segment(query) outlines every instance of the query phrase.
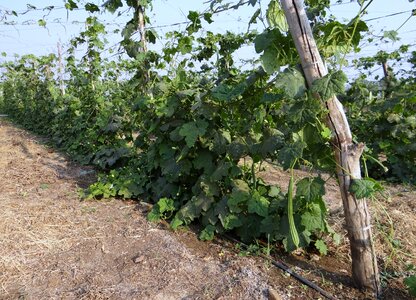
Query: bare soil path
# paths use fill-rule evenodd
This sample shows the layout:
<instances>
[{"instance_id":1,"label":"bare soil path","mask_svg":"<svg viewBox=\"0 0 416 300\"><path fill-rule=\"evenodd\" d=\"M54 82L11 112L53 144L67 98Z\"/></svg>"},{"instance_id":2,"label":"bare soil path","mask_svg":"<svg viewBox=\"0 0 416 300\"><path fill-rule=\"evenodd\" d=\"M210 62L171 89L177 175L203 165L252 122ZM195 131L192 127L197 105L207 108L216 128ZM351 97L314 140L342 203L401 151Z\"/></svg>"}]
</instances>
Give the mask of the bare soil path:
<instances>
[{"instance_id":1,"label":"bare soil path","mask_svg":"<svg viewBox=\"0 0 416 300\"><path fill-rule=\"evenodd\" d=\"M255 264L253 259L221 259L221 246L199 242L191 232L175 233L162 229L158 225L147 222L141 209L136 203L112 200L104 202L80 202L78 189L91 182L92 170L69 162L66 158L41 144L42 140L12 126L0 118L0 295L1 299L219 299L265 299L269 286L266 276L261 275L261 271ZM187 246L183 239L192 240L199 245L195 250Z\"/></svg>"},{"instance_id":2,"label":"bare soil path","mask_svg":"<svg viewBox=\"0 0 416 300\"><path fill-rule=\"evenodd\" d=\"M149 223L146 219L146 207L136 203L116 200L100 201L80 201L79 189L86 186L94 180L94 170L70 162L67 158L45 145L46 141L15 127L4 118L0 118L0 299L269 299L269 289L276 291L280 299L319 299L320 295L304 286L258 257L240 257L231 248L219 243L209 243L198 241L193 231L172 232L159 224ZM366 299L363 295L353 288L349 278L348 244L345 240L341 247L331 247L329 256L322 258L303 253L283 257L297 272L326 289L340 299ZM394 237L402 242L400 251L407 252L392 267L402 268L416 257L415 243L416 229L414 222L416 204L415 191L392 188L388 204L389 216L399 225L399 235ZM406 293L402 291L401 276L387 281L387 291L397 299L406 299ZM380 259L385 263L388 256L392 254L387 244L383 246L384 236L381 231L378 235ZM377 225L389 231L389 219L376 209ZM335 209L332 219L335 228L342 232L342 216ZM283 175L278 170L268 170L268 179L278 181ZM334 193L328 197L337 197Z\"/></svg>"}]
</instances>

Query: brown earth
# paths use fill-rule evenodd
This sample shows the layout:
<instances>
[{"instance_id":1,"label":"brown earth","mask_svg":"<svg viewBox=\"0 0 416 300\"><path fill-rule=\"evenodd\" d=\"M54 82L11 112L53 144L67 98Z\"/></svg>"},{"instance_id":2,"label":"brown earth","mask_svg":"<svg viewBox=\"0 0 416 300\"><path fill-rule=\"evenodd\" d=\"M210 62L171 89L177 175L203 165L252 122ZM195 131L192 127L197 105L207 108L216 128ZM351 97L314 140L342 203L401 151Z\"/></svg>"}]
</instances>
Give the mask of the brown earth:
<instances>
[{"instance_id":1,"label":"brown earth","mask_svg":"<svg viewBox=\"0 0 416 300\"><path fill-rule=\"evenodd\" d=\"M81 201L79 191L93 181L95 174L93 168L81 167L46 145L47 140L35 136L15 127L0 117L0 299L268 299L270 289L281 299L324 299L319 293L303 285L260 257L246 257L239 255L235 244L219 239L211 243L199 241L192 230L171 231L162 224L149 223L146 219L147 206L131 201L121 201L112 199L104 201ZM410 264L416 265L416 227L414 220L416 193L413 188L401 186L388 186L384 196L370 203L373 214L376 248L382 272L385 299L410 299L402 283L404 276L411 274L404 270ZM354 289L350 277L350 267L349 248L343 227L342 211L335 180L329 179L327 187L327 199L331 213L330 221L336 231L344 236L342 244L338 246L330 244L328 257L321 257L315 254L300 252L287 255L276 249L274 258L283 261L299 274L308 279L339 299L368 299L365 295ZM263 173L265 180L285 186L288 182L286 173L269 165ZM307 176L306 172L298 171L297 176Z\"/></svg>"}]
</instances>

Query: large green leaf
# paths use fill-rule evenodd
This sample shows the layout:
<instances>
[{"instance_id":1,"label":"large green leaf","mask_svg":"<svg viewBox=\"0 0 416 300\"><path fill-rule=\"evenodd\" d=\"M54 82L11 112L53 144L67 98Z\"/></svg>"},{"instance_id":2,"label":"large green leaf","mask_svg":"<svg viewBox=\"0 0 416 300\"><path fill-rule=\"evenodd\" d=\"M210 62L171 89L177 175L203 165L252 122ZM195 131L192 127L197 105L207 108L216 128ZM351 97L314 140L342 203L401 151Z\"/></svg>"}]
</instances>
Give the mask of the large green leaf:
<instances>
[{"instance_id":1,"label":"large green leaf","mask_svg":"<svg viewBox=\"0 0 416 300\"><path fill-rule=\"evenodd\" d=\"M409 290L409 292L411 295L416 297L416 275L412 275L404 279L404 282L407 287Z\"/></svg>"},{"instance_id":2,"label":"large green leaf","mask_svg":"<svg viewBox=\"0 0 416 300\"><path fill-rule=\"evenodd\" d=\"M219 163L218 161L217 167L213 173L211 174L210 179L213 181L218 181L222 179L223 177L227 176L231 167L231 163L226 161L220 161Z\"/></svg>"},{"instance_id":3,"label":"large green leaf","mask_svg":"<svg viewBox=\"0 0 416 300\"><path fill-rule=\"evenodd\" d=\"M288 37L282 34L278 28L274 29L267 29L262 33L256 36L254 41L255 45L255 51L258 53L264 52L262 53L261 58L262 65L265 71L269 74L271 74L279 70L280 66L283 66L292 63L296 56L296 50L293 43L293 40Z\"/></svg>"},{"instance_id":4,"label":"large green leaf","mask_svg":"<svg viewBox=\"0 0 416 300\"><path fill-rule=\"evenodd\" d=\"M238 160L246 154L247 149L246 145L242 142L237 140L238 141L233 141L233 142L227 145L227 152L233 160Z\"/></svg>"},{"instance_id":5,"label":"large green leaf","mask_svg":"<svg viewBox=\"0 0 416 300\"><path fill-rule=\"evenodd\" d=\"M308 178L304 178L297 183L296 196L304 199L308 202L310 202L321 199L325 194L325 184L324 180L320 177L310 178L309 176Z\"/></svg>"},{"instance_id":6,"label":"large green leaf","mask_svg":"<svg viewBox=\"0 0 416 300\"><path fill-rule=\"evenodd\" d=\"M323 240L319 239L315 242L315 246L317 250L318 250L321 255L326 255L327 253L327 246Z\"/></svg>"},{"instance_id":7,"label":"large green leaf","mask_svg":"<svg viewBox=\"0 0 416 300\"><path fill-rule=\"evenodd\" d=\"M247 88L247 84L244 82L241 83L236 85L221 84L215 87L211 92L213 97L218 100L221 101L227 101L225 102L231 101L236 99L244 93Z\"/></svg>"},{"instance_id":8,"label":"large green leaf","mask_svg":"<svg viewBox=\"0 0 416 300\"><path fill-rule=\"evenodd\" d=\"M190 122L183 124L180 130L179 129L179 134L185 138L186 143L188 147L193 147L198 138L199 137L205 134L208 124L206 121L200 119L194 122Z\"/></svg>"},{"instance_id":9,"label":"large green leaf","mask_svg":"<svg viewBox=\"0 0 416 300\"><path fill-rule=\"evenodd\" d=\"M283 238L283 236L280 232L280 217L277 213L273 215L269 215L267 216L262 220L260 230L267 235L270 235L271 240L272 239L276 239L278 240Z\"/></svg>"},{"instance_id":10,"label":"large green leaf","mask_svg":"<svg viewBox=\"0 0 416 300\"><path fill-rule=\"evenodd\" d=\"M325 76L314 81L312 85L312 92L319 94L320 98L324 101L328 100L335 95L344 94L345 92L345 87L347 80L346 74L341 71L337 71L332 73L329 73Z\"/></svg>"},{"instance_id":11,"label":"large green leaf","mask_svg":"<svg viewBox=\"0 0 416 300\"><path fill-rule=\"evenodd\" d=\"M283 148L279 150L278 155L278 160L282 165L285 170L290 168L294 161L302 157L303 151L306 147L307 146L304 142L300 141L290 144L286 144Z\"/></svg>"},{"instance_id":12,"label":"large green leaf","mask_svg":"<svg viewBox=\"0 0 416 300\"><path fill-rule=\"evenodd\" d=\"M276 0L272 0L269 4L267 9L266 14L267 21L270 27L275 27L279 28L282 32L287 32L289 28L283 11L279 3L280 2Z\"/></svg>"},{"instance_id":13,"label":"large green leaf","mask_svg":"<svg viewBox=\"0 0 416 300\"><path fill-rule=\"evenodd\" d=\"M203 149L202 151L198 152L198 154L193 161L193 164L196 169L204 169L204 172L208 174L212 172L214 167L213 160L213 156L211 152L207 150Z\"/></svg>"},{"instance_id":14,"label":"large green leaf","mask_svg":"<svg viewBox=\"0 0 416 300\"><path fill-rule=\"evenodd\" d=\"M262 217L261 217L256 214L251 214L247 216L241 215L240 219L244 225L237 228L236 229L237 234L240 236L243 242L250 242L254 240L252 239L258 238L261 234L260 227L261 229L261 223Z\"/></svg>"},{"instance_id":15,"label":"large green leaf","mask_svg":"<svg viewBox=\"0 0 416 300\"><path fill-rule=\"evenodd\" d=\"M286 69L277 76L275 86L280 89L284 90L287 96L291 98L298 98L304 95L307 89L306 82L302 72L295 68L290 67Z\"/></svg>"},{"instance_id":16,"label":"large green leaf","mask_svg":"<svg viewBox=\"0 0 416 300\"><path fill-rule=\"evenodd\" d=\"M308 211L302 214L301 217L301 223L308 231L312 232L319 231L317 232L325 231L326 226L324 217L326 213L322 211L320 205L316 203L313 203L308 205Z\"/></svg>"},{"instance_id":17,"label":"large green leaf","mask_svg":"<svg viewBox=\"0 0 416 300\"><path fill-rule=\"evenodd\" d=\"M319 37L318 41L320 48L327 57L332 56L338 52L345 53L350 52L352 47L357 51L359 50L358 46L361 40L362 36L362 32L368 31L368 27L364 21L356 19L348 24L343 24L337 21L326 22L326 23L318 26L318 29L322 31L323 34Z\"/></svg>"},{"instance_id":18,"label":"large green leaf","mask_svg":"<svg viewBox=\"0 0 416 300\"><path fill-rule=\"evenodd\" d=\"M362 199L368 197L370 197L373 193L382 189L382 188L379 183L372 179L368 178L369 179L353 179L350 186L349 191L354 194L357 199Z\"/></svg>"},{"instance_id":19,"label":"large green leaf","mask_svg":"<svg viewBox=\"0 0 416 300\"><path fill-rule=\"evenodd\" d=\"M242 222L237 215L231 214L230 214L221 220L223 226L226 230L230 230L241 226L243 224Z\"/></svg>"},{"instance_id":20,"label":"large green leaf","mask_svg":"<svg viewBox=\"0 0 416 300\"><path fill-rule=\"evenodd\" d=\"M269 48L262 54L260 58L264 69L268 74L271 74L279 70L281 63L279 60L279 51L275 48Z\"/></svg>"},{"instance_id":21,"label":"large green leaf","mask_svg":"<svg viewBox=\"0 0 416 300\"><path fill-rule=\"evenodd\" d=\"M228 205L230 211L234 213L241 213L247 206L247 201L251 198L250 191L248 184L242 180L234 180L233 183L234 186L231 194L227 201L227 205Z\"/></svg>"},{"instance_id":22,"label":"large green leaf","mask_svg":"<svg viewBox=\"0 0 416 300\"><path fill-rule=\"evenodd\" d=\"M215 233L216 227L211 224L208 224L201 232L199 235L199 238L204 241L208 241L213 240Z\"/></svg>"},{"instance_id":23,"label":"large green leaf","mask_svg":"<svg viewBox=\"0 0 416 300\"><path fill-rule=\"evenodd\" d=\"M215 201L213 197L209 197L203 194L200 194L200 195L192 197L185 205L183 205L176 215L177 218L181 220L186 224L188 224L196 218L200 217L201 213L201 211L207 211Z\"/></svg>"},{"instance_id":24,"label":"large green leaf","mask_svg":"<svg viewBox=\"0 0 416 300\"><path fill-rule=\"evenodd\" d=\"M266 198L262 196L256 191L255 191L248 200L248 212L251 213L255 213L259 215L259 216L266 217L268 214L269 202L270 201Z\"/></svg>"}]
</instances>

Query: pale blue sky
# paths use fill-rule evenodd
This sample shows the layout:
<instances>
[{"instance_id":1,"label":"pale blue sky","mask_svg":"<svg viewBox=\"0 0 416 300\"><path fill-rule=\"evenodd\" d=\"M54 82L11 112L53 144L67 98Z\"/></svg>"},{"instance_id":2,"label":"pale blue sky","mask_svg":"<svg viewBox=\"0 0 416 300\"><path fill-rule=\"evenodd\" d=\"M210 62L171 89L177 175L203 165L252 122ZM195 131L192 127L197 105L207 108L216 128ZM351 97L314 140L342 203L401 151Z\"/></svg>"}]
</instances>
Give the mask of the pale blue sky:
<instances>
[{"instance_id":1,"label":"pale blue sky","mask_svg":"<svg viewBox=\"0 0 416 300\"><path fill-rule=\"evenodd\" d=\"M66 9L53 9L50 14L44 17L47 22L46 28L41 28L36 21L46 15L48 11L31 11L18 17L8 16L6 20L0 21L0 51L8 54L7 58L1 57L0 61L13 58L13 53L21 54L34 54L38 55L57 52L57 42L66 43L83 28L83 23L75 23L84 21L87 15L84 11L71 11L67 17ZM154 10L149 14L153 25L162 38L167 31L184 29L186 25L159 27L162 26L187 21L186 16L189 10L203 11L207 6L204 1L186 0L153 0ZM375 34L381 35L382 30L396 30L411 14L411 10L416 8L416 2L411 3L407 0L374 0L369 9L368 15L364 19L380 18L367 22L372 26ZM209 26L204 26L204 29L216 32L222 32L229 30L239 32L246 30L248 21L256 9L249 6L244 6L239 9L223 13L215 17L215 22ZM350 58L371 55L378 50L393 50L403 43L416 44L416 16L413 16L399 31L400 41L395 44L391 43L375 45L365 45L361 53L348 55ZM52 5L56 7L63 7L64 3L62 0L40 0L24 1L0 0L0 10L14 10L19 13L26 11L26 3L30 3L38 8L42 8ZM344 4L331 6L331 11L337 18L349 20L357 13L359 7L355 1L344 0ZM122 27L127 19L127 15L119 17L107 13L100 16L101 20L107 22L109 31ZM113 35L109 37L110 45L117 43L120 39L119 35ZM241 56L250 56L254 51L250 47L241 52ZM158 45L152 47L157 50L164 41L160 40ZM269 1L263 0L262 5L266 7ZM91 0L89 1L99 4L104 1ZM386 17L395 13L402 13L395 16ZM263 25L258 24L260 31ZM18 23L13 26L12 22Z\"/></svg>"}]
</instances>

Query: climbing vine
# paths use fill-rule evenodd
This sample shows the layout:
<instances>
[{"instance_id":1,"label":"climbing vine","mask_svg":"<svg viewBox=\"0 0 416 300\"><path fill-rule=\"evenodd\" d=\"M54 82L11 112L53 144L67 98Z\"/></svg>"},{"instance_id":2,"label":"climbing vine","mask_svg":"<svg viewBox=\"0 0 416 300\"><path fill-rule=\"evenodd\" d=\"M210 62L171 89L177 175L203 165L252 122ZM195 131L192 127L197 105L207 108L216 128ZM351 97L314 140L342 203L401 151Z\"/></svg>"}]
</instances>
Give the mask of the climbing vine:
<instances>
[{"instance_id":1,"label":"climbing vine","mask_svg":"<svg viewBox=\"0 0 416 300\"><path fill-rule=\"evenodd\" d=\"M101 53L105 46L105 27L94 15L88 16L86 30L72 40L66 57L64 74L57 74L59 58L53 55L43 57L23 56L15 61L3 64L1 109L17 122L32 130L52 137L56 144L82 162L96 165L102 172L97 182L86 190L86 198L111 197L137 198L155 204L149 215L150 220L168 219L173 229L198 221L202 226L200 239L212 239L217 232L234 231L244 242L263 237L281 243L287 251L312 246L324 255L327 251L328 234L338 243L339 237L326 222L325 181L320 175L299 179L291 174L288 192L284 192L279 186L267 184L258 174L265 163L274 163L286 170L302 167L332 172L335 168L330 142L332 134L323 121L327 112L312 93L319 93L324 100L335 94L343 94L346 78L342 72L335 70L318 82L311 91L307 89L302 71L298 68L298 57L277 1L271 1L265 13L255 12L250 23L265 15L269 24L262 33L251 30L242 34L228 32L221 34L203 30L204 25L213 22L215 13L244 5L256 6L257 1L238 2L234 7L211 0L211 10L202 13L189 11L187 30L169 32L171 42L160 52L144 51L143 43L133 39L140 18L136 12L151 9L151 1L133 1L109 0L103 6L113 13L125 5L132 7L135 13L122 32L122 46L130 58L114 61L103 58ZM361 20L352 25L333 22L326 24L324 9L330 1L307 1L316 33L324 54L329 58L346 51L356 50L362 33L368 29ZM234 53L244 45L253 45L259 56L259 62L253 70L242 70ZM104 9L87 2L85 8L91 13ZM75 52L76 47L86 47L85 55L77 59ZM80 3L71 0L66 3L67 10L75 9ZM150 30L145 33L147 41L154 41L156 35ZM57 79L63 77L64 92Z\"/></svg>"}]
</instances>

